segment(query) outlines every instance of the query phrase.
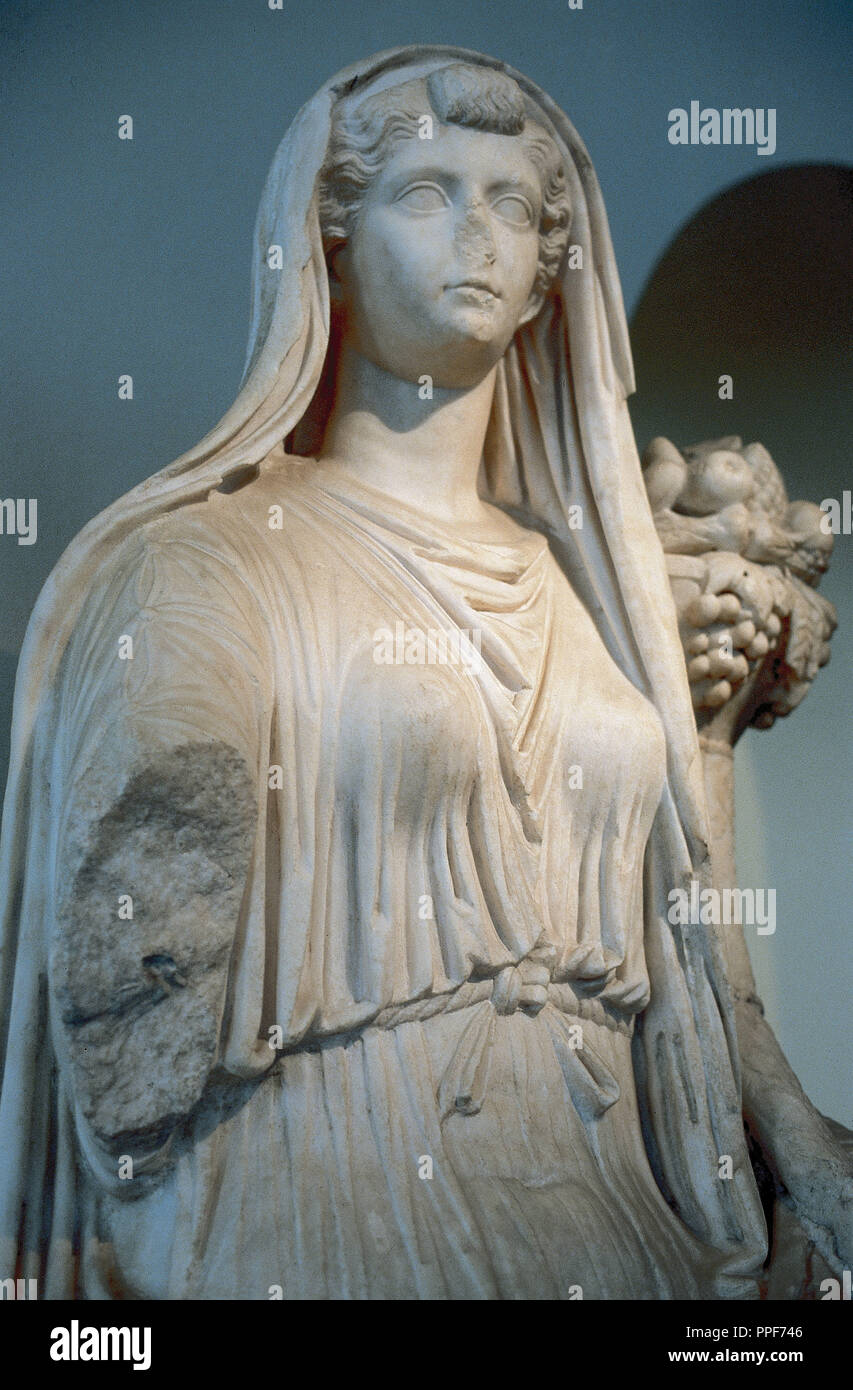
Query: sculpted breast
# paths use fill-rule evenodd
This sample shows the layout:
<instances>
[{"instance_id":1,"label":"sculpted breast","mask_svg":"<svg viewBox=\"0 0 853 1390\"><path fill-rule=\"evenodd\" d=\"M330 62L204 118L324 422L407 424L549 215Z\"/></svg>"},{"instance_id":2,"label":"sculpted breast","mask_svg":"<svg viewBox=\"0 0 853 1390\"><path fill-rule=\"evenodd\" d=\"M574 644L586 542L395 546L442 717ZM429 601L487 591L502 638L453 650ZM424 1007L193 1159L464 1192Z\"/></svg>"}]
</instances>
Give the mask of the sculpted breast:
<instances>
[{"instance_id":1,"label":"sculpted breast","mask_svg":"<svg viewBox=\"0 0 853 1390\"><path fill-rule=\"evenodd\" d=\"M406 661L405 647L399 643L383 648L371 641L360 646L348 664L340 692L339 763L338 791L356 800L378 771L394 781L398 819L420 816L427 791L442 784L450 795L474 783L481 752L482 711L470 676L463 667L451 662Z\"/></svg>"}]
</instances>

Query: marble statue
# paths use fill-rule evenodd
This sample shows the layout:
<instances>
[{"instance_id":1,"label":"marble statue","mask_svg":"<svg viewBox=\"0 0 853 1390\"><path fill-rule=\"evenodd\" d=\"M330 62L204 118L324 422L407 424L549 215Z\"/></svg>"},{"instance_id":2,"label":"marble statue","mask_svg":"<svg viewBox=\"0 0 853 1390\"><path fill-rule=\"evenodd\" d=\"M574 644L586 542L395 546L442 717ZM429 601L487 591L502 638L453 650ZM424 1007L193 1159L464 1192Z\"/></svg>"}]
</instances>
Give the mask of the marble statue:
<instances>
[{"instance_id":1,"label":"marble statue","mask_svg":"<svg viewBox=\"0 0 853 1390\"><path fill-rule=\"evenodd\" d=\"M771 652L773 607L740 593L732 565L787 564L804 594L827 560L809 511L762 509L759 458L731 440L685 452L658 440L643 475L625 403L634 386L625 319L602 198L591 162L570 121L539 88L504 64L463 49L424 46L387 52L339 73L299 113L274 158L257 219L249 358L236 402L205 440L94 518L50 576L29 628L19 674L1 857L6 896L0 978L5 1073L0 1108L0 1271L38 1278L46 1298L748 1299L760 1296L769 1236L742 1120L737 978L724 928L671 921L671 890L714 884L706 780L694 709L723 711ZM838 1232L843 1148L813 1111L812 1131L828 1156L822 1192L789 1188L807 1220ZM701 638L711 624L734 631L738 654L715 666ZM785 1173L785 1132L770 1115L758 1136Z\"/></svg>"},{"instance_id":2,"label":"marble statue","mask_svg":"<svg viewBox=\"0 0 853 1390\"><path fill-rule=\"evenodd\" d=\"M766 728L798 707L830 654L829 642L837 622L834 607L815 591L833 550L833 535L821 525L822 510L807 501L789 502L784 483L767 449L731 436L680 449L664 438L653 439L642 456L646 486L670 574L703 754L715 890L735 887L733 746L748 727ZM771 1213L774 1240L761 1291L768 1298L816 1298L827 1278L838 1280L853 1262L853 1134L819 1114L809 1102L765 1020L742 931L733 923L718 932L734 1004L742 1067L743 1112L758 1166L765 1176L765 1199Z\"/></svg>"}]
</instances>

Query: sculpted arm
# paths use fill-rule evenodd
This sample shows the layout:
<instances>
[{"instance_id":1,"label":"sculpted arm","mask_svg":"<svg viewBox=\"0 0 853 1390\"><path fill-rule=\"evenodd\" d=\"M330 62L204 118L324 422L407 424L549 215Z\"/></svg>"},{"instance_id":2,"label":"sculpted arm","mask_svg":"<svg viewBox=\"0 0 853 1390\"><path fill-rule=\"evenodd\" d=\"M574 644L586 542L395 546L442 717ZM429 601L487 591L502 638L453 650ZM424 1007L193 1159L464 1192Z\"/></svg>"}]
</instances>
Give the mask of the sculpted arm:
<instances>
[{"instance_id":1,"label":"sculpted arm","mask_svg":"<svg viewBox=\"0 0 853 1390\"><path fill-rule=\"evenodd\" d=\"M55 888L56 912L49 952L49 986L53 1038L65 1084L73 1100L79 1134L95 1168L113 1172L118 1155L130 1154L138 1166L157 1156L177 1123L197 1104L217 1061L231 955L255 843L264 697L258 616L231 560L189 537L178 541L145 536L126 548L90 596L63 663L56 754L59 794Z\"/></svg>"}]
</instances>

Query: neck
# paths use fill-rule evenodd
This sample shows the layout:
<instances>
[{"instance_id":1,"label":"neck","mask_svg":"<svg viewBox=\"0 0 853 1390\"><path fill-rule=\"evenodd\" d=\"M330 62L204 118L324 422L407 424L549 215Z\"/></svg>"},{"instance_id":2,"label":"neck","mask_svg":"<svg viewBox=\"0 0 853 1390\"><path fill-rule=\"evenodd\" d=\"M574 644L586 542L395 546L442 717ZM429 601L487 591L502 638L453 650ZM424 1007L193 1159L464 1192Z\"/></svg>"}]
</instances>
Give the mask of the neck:
<instances>
[{"instance_id":1,"label":"neck","mask_svg":"<svg viewBox=\"0 0 853 1390\"><path fill-rule=\"evenodd\" d=\"M432 399L422 400L423 389L376 366L353 348L344 343L340 355L335 401L319 455L320 464L343 472L442 521L478 521L484 518L485 507L477 492L477 482L495 384L495 367L477 385L461 389L433 388Z\"/></svg>"}]
</instances>

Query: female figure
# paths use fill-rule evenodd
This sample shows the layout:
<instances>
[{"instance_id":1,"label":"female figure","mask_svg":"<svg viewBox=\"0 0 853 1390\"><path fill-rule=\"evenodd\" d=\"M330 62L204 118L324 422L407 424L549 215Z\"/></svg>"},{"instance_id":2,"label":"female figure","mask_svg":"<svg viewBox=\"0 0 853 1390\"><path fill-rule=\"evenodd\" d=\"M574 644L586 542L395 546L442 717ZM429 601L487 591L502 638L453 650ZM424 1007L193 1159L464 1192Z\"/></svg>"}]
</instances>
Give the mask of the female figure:
<instances>
[{"instance_id":1,"label":"female figure","mask_svg":"<svg viewBox=\"0 0 853 1390\"><path fill-rule=\"evenodd\" d=\"M730 1006L710 931L667 922L670 889L709 880L699 754L673 609L624 402L633 385L624 318L600 194L588 156L567 119L532 83L486 57L449 48L391 51L339 75L302 110L275 158L259 214L250 354L239 399L207 440L98 517L74 543L45 587L22 661L3 851L10 885L1 985L8 1026L0 1124L6 1160L0 1213L9 1266L46 1279L48 1296L257 1297L751 1297L765 1248L764 1223L743 1140Z\"/></svg>"}]
</instances>

